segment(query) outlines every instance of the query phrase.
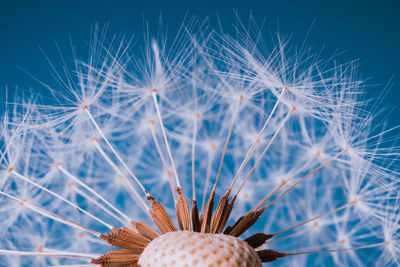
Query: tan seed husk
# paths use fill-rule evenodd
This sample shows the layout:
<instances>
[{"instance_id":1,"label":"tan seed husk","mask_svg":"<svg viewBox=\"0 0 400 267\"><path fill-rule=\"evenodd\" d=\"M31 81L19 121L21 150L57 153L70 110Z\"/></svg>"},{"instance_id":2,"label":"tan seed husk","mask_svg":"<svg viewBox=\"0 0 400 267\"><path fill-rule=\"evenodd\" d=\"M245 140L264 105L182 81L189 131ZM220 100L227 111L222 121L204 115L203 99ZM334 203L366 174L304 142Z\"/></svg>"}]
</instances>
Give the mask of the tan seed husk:
<instances>
[{"instance_id":1,"label":"tan seed husk","mask_svg":"<svg viewBox=\"0 0 400 267\"><path fill-rule=\"evenodd\" d=\"M235 236L237 237L241 235L253 225L255 224L258 219L261 215L263 211L259 210L255 211L251 211L241 218L239 220L235 226L232 229L229 234L230 235Z\"/></svg>"},{"instance_id":2,"label":"tan seed husk","mask_svg":"<svg viewBox=\"0 0 400 267\"><path fill-rule=\"evenodd\" d=\"M193 200L192 198L193 204L191 212L192 221L193 231L196 232L200 232L201 228L200 220L199 215L197 202L194 198Z\"/></svg>"},{"instance_id":3,"label":"tan seed husk","mask_svg":"<svg viewBox=\"0 0 400 267\"><path fill-rule=\"evenodd\" d=\"M131 266L129 267L139 266L137 263L139 259L140 255L131 253L131 252L123 250L112 250L107 253L108 254L103 255L96 259L91 259L91 263L95 264L99 264L103 267L124 267Z\"/></svg>"},{"instance_id":4,"label":"tan seed husk","mask_svg":"<svg viewBox=\"0 0 400 267\"><path fill-rule=\"evenodd\" d=\"M215 194L215 190L213 190L210 195L209 199L207 203L203 218L202 222L201 233L209 233L210 229L211 220L212 216L212 213L214 205Z\"/></svg>"},{"instance_id":5,"label":"tan seed husk","mask_svg":"<svg viewBox=\"0 0 400 267\"><path fill-rule=\"evenodd\" d=\"M150 240L152 240L158 237L160 235L143 221L138 221L140 222L135 223L134 227L135 226L138 232Z\"/></svg>"},{"instance_id":6,"label":"tan seed husk","mask_svg":"<svg viewBox=\"0 0 400 267\"><path fill-rule=\"evenodd\" d=\"M278 260L278 258L285 257L286 255L285 253L279 252L275 250L271 249L267 249L263 250L257 251L257 253L260 258L262 262L272 262Z\"/></svg>"},{"instance_id":7,"label":"tan seed husk","mask_svg":"<svg viewBox=\"0 0 400 267\"><path fill-rule=\"evenodd\" d=\"M112 233L111 233L103 235L103 234L99 237L105 240L110 244L117 247L130 250L138 250L142 249L143 250L151 240L148 239L140 234L133 231L127 228L119 228L121 229L117 229Z\"/></svg>"},{"instance_id":8,"label":"tan seed husk","mask_svg":"<svg viewBox=\"0 0 400 267\"><path fill-rule=\"evenodd\" d=\"M216 233L219 225L220 225L222 219L226 210L226 208L228 204L228 199L230 192L230 190L228 190L221 198L217 206L214 217L213 218L211 226L211 233Z\"/></svg>"},{"instance_id":9,"label":"tan seed husk","mask_svg":"<svg viewBox=\"0 0 400 267\"><path fill-rule=\"evenodd\" d=\"M171 219L162 204L156 201L152 198L150 198L151 206L152 207L151 214L152 217L154 222L161 232L163 234L170 232L177 231L177 230Z\"/></svg>"},{"instance_id":10,"label":"tan seed husk","mask_svg":"<svg viewBox=\"0 0 400 267\"><path fill-rule=\"evenodd\" d=\"M177 187L176 191L177 191L178 196L178 200L176 204L176 211L178 222L180 229L181 230L191 231L191 223L189 207L186 198L183 196L181 188Z\"/></svg>"},{"instance_id":11,"label":"tan seed husk","mask_svg":"<svg viewBox=\"0 0 400 267\"><path fill-rule=\"evenodd\" d=\"M246 239L245 240L250 246L254 248L254 249L259 247L265 243L268 240L274 236L273 234L267 234L269 235L262 233L257 233L253 235Z\"/></svg>"},{"instance_id":12,"label":"tan seed husk","mask_svg":"<svg viewBox=\"0 0 400 267\"><path fill-rule=\"evenodd\" d=\"M217 233L222 233L230 217L231 213L233 209L236 198L236 196L235 195L229 203L228 203L225 211L222 216L221 221L217 229Z\"/></svg>"}]
</instances>

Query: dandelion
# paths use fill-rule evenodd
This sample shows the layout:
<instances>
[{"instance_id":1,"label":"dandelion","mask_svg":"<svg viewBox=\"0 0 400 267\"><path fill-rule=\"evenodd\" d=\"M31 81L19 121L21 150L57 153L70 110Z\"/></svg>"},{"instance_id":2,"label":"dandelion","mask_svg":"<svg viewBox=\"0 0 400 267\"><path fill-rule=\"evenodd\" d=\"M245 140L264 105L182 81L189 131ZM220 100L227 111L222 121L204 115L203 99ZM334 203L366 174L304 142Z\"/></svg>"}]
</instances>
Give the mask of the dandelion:
<instances>
[{"instance_id":1,"label":"dandelion","mask_svg":"<svg viewBox=\"0 0 400 267\"><path fill-rule=\"evenodd\" d=\"M238 28L236 37L213 31L191 19L181 29L172 43L161 37L146 37L142 47L130 39L113 37L108 43L104 33L96 29L87 61L74 56L73 69L69 71L63 55L60 60L61 65L48 58L56 79L55 85L39 82L52 98L18 96L9 103L1 122L0 185L0 212L1 226L0 257L6 266L261 266L265 263L280 265L334 265L397 266L399 262L398 159L397 128L387 129L377 113L368 112L369 103L363 99L364 81L357 79L355 62L340 65L319 59L309 50L295 50L281 38L270 48L256 26Z\"/></svg>"}]
</instances>

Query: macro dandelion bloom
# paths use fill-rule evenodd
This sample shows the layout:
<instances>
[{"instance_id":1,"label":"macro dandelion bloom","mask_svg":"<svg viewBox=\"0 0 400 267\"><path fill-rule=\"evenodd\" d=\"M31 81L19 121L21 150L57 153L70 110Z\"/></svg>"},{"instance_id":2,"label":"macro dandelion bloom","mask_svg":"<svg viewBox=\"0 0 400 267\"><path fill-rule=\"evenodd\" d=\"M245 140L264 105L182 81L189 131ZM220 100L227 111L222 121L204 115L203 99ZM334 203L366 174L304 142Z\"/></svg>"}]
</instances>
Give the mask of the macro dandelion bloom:
<instances>
[{"instance_id":1,"label":"macro dandelion bloom","mask_svg":"<svg viewBox=\"0 0 400 267\"><path fill-rule=\"evenodd\" d=\"M63 53L58 59L48 59L55 80L52 84L39 80L40 93L18 94L7 102L1 123L0 216L1 225L0 266L260 266L264 263L288 266L334 265L357 266L399 266L400 250L398 155L396 129L386 129L381 110L363 98L364 83L358 76L356 63L339 64L332 60L322 60L310 50L293 47L281 38L266 42L256 26L238 28L235 36L211 30L205 25L189 19L172 41L162 36L150 37L146 35L143 43L130 39L114 37L109 40L98 29L90 43L90 53L86 59L73 53L72 63Z\"/></svg>"}]
</instances>

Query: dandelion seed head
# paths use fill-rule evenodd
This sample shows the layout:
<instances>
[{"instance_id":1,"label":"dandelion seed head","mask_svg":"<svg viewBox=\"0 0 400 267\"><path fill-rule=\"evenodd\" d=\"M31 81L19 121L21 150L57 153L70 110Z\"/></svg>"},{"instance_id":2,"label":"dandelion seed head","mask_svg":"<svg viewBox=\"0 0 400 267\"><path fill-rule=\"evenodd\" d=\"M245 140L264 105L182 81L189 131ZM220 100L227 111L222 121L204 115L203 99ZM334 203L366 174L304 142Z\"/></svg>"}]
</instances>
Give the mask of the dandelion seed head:
<instances>
[{"instance_id":1,"label":"dandelion seed head","mask_svg":"<svg viewBox=\"0 0 400 267\"><path fill-rule=\"evenodd\" d=\"M256 266L269 262L279 265L369 265L380 261L386 266L398 266L400 259L398 196L399 182L399 164L398 127L387 128L375 106L373 111L364 97L365 82L358 78L356 62L340 64L321 59L310 49L297 49L281 37L271 40L272 48L262 37L262 33L251 19L248 29L240 22L235 36L213 30L191 17L174 37L146 35L141 45L126 37L106 39L106 33L97 27L90 44L89 56L84 60L74 53L73 65L68 67L61 54L61 66L47 57L56 81L38 81L40 89L52 95L51 99L18 96L7 104L0 125L0 216L2 231L0 235L0 259L10 266L86 264L113 266L160 263L174 260L174 266L194 265L203 266L211 261L224 266L223 262L234 261L234 266Z\"/></svg>"}]
</instances>

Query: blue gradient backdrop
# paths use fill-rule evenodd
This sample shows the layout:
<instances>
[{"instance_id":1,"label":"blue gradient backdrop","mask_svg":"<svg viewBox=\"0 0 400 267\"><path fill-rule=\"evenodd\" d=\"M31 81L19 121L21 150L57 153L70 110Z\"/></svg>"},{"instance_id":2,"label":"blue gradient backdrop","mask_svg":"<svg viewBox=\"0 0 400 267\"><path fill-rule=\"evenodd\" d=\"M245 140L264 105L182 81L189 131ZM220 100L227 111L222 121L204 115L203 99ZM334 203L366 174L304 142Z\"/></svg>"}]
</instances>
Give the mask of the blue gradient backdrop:
<instances>
[{"instance_id":1,"label":"blue gradient backdrop","mask_svg":"<svg viewBox=\"0 0 400 267\"><path fill-rule=\"evenodd\" d=\"M11 91L17 86L24 88L36 87L40 94L40 86L30 77L20 70L18 66L26 70L45 82L50 79L49 67L38 47L40 46L50 56L56 52L54 41L60 43L61 49L68 52L68 34L78 46L90 39L90 30L94 23L109 23L109 33L125 33L129 35L136 33L141 36L143 29L143 18L157 25L161 13L163 18L163 24L172 29L178 28L186 14L199 16L200 21L208 16L215 24L217 15L226 29L235 21L234 8L245 21L251 12L259 23L266 19L266 32L292 35L292 43L301 45L310 29L311 31L306 43L317 51L324 47L325 54L330 55L336 51L343 52L338 58L340 62L356 59L360 60L360 69L364 78L369 79L369 84L378 85L368 88L369 97L378 96L383 88L388 84L391 88L384 102L395 108L392 115L391 124L399 124L400 114L398 102L400 98L400 1L358 1L289 1L285 0L269 1L242 0L162 1L95 0L81 1L16 1L0 0L0 87L2 91L2 101L4 101L4 87Z\"/></svg>"}]
</instances>

